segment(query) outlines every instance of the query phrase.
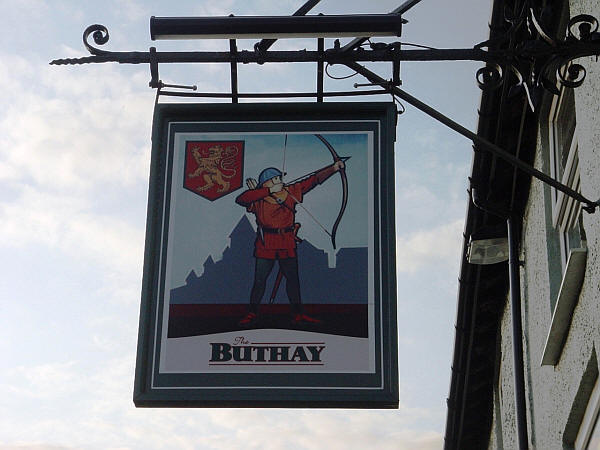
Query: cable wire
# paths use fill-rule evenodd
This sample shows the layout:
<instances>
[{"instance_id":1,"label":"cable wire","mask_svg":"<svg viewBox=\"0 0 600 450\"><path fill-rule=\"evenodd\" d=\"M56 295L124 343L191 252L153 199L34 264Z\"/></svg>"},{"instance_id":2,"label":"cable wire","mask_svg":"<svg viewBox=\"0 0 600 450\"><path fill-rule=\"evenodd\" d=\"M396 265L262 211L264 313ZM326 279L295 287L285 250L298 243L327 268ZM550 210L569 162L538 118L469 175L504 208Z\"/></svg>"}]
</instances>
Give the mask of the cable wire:
<instances>
[{"instance_id":1,"label":"cable wire","mask_svg":"<svg viewBox=\"0 0 600 450\"><path fill-rule=\"evenodd\" d=\"M328 70L328 67L332 64L328 63L327 63L325 67L325 72L328 77L335 80L342 80L350 78L358 74L358 72L354 72L353 74L345 76L340 77L336 77L331 75Z\"/></svg>"}]
</instances>

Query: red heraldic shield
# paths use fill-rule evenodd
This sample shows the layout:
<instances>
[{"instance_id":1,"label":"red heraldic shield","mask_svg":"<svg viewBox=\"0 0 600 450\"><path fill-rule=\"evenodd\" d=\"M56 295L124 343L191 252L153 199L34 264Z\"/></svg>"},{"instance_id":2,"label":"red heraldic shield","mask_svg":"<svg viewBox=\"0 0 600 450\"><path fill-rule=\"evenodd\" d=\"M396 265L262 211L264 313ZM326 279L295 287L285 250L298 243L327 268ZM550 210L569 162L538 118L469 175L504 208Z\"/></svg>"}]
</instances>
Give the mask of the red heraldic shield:
<instances>
[{"instance_id":1,"label":"red heraldic shield","mask_svg":"<svg viewBox=\"0 0 600 450\"><path fill-rule=\"evenodd\" d=\"M243 163L244 141L186 141L184 189L185 188L211 201L218 199L242 187L243 173Z\"/></svg>"}]
</instances>

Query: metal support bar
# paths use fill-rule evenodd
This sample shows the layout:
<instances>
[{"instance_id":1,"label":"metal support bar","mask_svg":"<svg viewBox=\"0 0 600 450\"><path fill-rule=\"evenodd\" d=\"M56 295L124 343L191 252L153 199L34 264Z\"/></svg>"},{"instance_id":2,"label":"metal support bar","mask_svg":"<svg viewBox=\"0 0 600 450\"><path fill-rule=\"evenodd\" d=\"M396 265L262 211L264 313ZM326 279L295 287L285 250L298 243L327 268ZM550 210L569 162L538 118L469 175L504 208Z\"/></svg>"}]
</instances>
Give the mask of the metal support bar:
<instances>
[{"instance_id":1,"label":"metal support bar","mask_svg":"<svg viewBox=\"0 0 600 450\"><path fill-rule=\"evenodd\" d=\"M197 90L197 86L195 85L187 85L171 84L165 83L161 81L159 84L159 88L169 88L186 89L193 90L193 91Z\"/></svg>"},{"instance_id":2,"label":"metal support bar","mask_svg":"<svg viewBox=\"0 0 600 450\"><path fill-rule=\"evenodd\" d=\"M394 52L397 56L398 57L394 58L392 64L393 64L392 68L393 76L392 81L395 87L401 85L400 72L400 56L401 46L397 45L395 48Z\"/></svg>"},{"instance_id":3,"label":"metal support bar","mask_svg":"<svg viewBox=\"0 0 600 450\"><path fill-rule=\"evenodd\" d=\"M314 92L285 92L281 93L238 93L238 98L296 98L305 98L318 97L320 93ZM179 92L161 91L159 95L164 96L193 97L201 98L232 98L232 93L214 92ZM373 90L343 91L324 92L320 94L324 97L337 97L356 96L379 95L389 95L389 91L384 89L375 89Z\"/></svg>"},{"instance_id":4,"label":"metal support bar","mask_svg":"<svg viewBox=\"0 0 600 450\"><path fill-rule=\"evenodd\" d=\"M526 163L505 150L481 137L424 103L397 87L392 85L387 81L376 74L357 63L345 63L348 67L362 75L373 83L388 89L395 95L451 129L468 138L483 149L488 151L522 170L532 176L562 192L566 195L586 205L582 207L589 213L593 213L600 204L600 200L594 202L588 199L580 193L575 191Z\"/></svg>"},{"instance_id":5,"label":"metal support bar","mask_svg":"<svg viewBox=\"0 0 600 450\"><path fill-rule=\"evenodd\" d=\"M253 63L316 62L321 58L329 64L345 64L351 62L378 62L393 61L398 58L402 61L480 61L485 62L492 61L492 57L486 50L471 48L459 49L402 50L395 52L390 48L381 50L358 50L350 52L344 52L334 49L327 49L321 57L318 51L272 51L261 54L252 51L244 50L237 52L237 61L244 64ZM71 58L57 59L50 62L51 65L63 65L114 62L125 64L142 64L150 62L150 52L107 52L102 54L79 58ZM231 57L230 52L156 52L156 62L161 63L231 63Z\"/></svg>"},{"instance_id":6,"label":"metal support bar","mask_svg":"<svg viewBox=\"0 0 600 450\"><path fill-rule=\"evenodd\" d=\"M323 102L324 74L323 76L324 68L324 64L321 58L317 63L317 102ZM318 38L318 52L322 55L324 51L324 38Z\"/></svg>"},{"instance_id":7,"label":"metal support bar","mask_svg":"<svg viewBox=\"0 0 600 450\"><path fill-rule=\"evenodd\" d=\"M152 88L159 88L159 83L160 83L158 71L158 63L156 55L157 55L156 48L151 46L149 53L150 59L149 63L150 65L151 79L148 85Z\"/></svg>"},{"instance_id":8,"label":"metal support bar","mask_svg":"<svg viewBox=\"0 0 600 450\"><path fill-rule=\"evenodd\" d=\"M305 15L315 6L321 1L319 0L309 0L291 15L296 16L301 16ZM263 39L254 45L255 51L260 52L265 52L275 43L277 39Z\"/></svg>"},{"instance_id":9,"label":"metal support bar","mask_svg":"<svg viewBox=\"0 0 600 450\"><path fill-rule=\"evenodd\" d=\"M237 65L237 47L235 38L229 41L230 45L230 53L232 57L231 60L231 83L232 103L238 103L238 88Z\"/></svg>"}]
</instances>

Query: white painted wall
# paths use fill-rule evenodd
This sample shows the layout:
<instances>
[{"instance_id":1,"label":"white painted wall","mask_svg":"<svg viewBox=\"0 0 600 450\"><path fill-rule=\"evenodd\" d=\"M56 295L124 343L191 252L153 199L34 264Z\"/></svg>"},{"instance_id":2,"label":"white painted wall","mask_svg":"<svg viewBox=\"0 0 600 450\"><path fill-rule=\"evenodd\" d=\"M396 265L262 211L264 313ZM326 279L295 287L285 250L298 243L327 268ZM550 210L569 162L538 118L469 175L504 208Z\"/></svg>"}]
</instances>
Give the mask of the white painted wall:
<instances>
[{"instance_id":1,"label":"white painted wall","mask_svg":"<svg viewBox=\"0 0 600 450\"><path fill-rule=\"evenodd\" d=\"M523 326L528 432L531 448L548 450L570 448L578 427L577 415L586 405L587 400L583 394L587 389L582 383L589 383L589 362L594 348L600 350L600 210L593 214L584 213L584 225L587 237L588 254L584 281L577 305L574 310L571 326L559 361L556 366L541 366L542 355L552 318L549 273L549 262L546 241L547 224L548 190L541 182L533 180L528 205L525 215L520 258L525 261L521 276ZM600 63L593 58L582 58L579 62L588 70L584 85L576 89L576 110L578 126L581 190L586 197L597 200L600 196ZM507 300L501 323L500 367L494 400L494 417L489 445L491 449L517 449L514 400L510 305ZM600 17L600 0L576 0L571 3L571 17L584 13ZM542 141L546 136L539 134L535 162L536 167L549 174L548 156L543 154Z\"/></svg>"}]
</instances>

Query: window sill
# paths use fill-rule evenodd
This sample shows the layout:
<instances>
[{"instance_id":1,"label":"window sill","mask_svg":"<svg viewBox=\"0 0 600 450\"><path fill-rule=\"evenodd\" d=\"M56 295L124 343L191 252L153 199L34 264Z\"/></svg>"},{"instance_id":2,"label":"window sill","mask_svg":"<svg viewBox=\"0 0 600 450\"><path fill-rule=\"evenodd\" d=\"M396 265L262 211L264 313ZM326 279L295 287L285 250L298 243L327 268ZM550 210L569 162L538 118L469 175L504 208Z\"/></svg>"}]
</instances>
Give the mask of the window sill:
<instances>
[{"instance_id":1,"label":"window sill","mask_svg":"<svg viewBox=\"0 0 600 450\"><path fill-rule=\"evenodd\" d=\"M573 311L576 305L584 278L586 262L587 249L572 249L570 253L556 303L549 331L544 348L541 365L555 365L558 363L571 323Z\"/></svg>"}]
</instances>

